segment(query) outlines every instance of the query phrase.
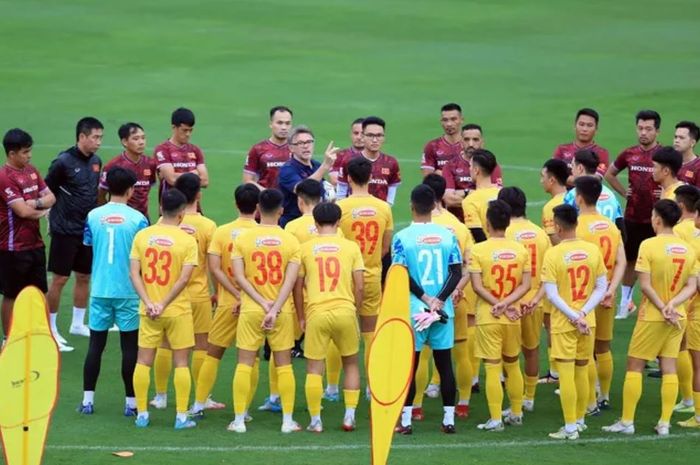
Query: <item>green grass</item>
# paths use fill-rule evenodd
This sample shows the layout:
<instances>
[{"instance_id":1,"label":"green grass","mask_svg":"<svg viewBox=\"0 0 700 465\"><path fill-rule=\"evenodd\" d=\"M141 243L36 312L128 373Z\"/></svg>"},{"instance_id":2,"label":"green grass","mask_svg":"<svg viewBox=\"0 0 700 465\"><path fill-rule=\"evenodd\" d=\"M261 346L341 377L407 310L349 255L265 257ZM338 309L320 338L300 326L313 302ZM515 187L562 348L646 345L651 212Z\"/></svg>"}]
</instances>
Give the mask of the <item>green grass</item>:
<instances>
[{"instance_id":1,"label":"green grass","mask_svg":"<svg viewBox=\"0 0 700 465\"><path fill-rule=\"evenodd\" d=\"M204 147L212 181L204 199L204 211L220 224L232 217L231 199L248 147L267 136L267 108L280 103L295 109L295 121L314 128L319 150L330 140L346 146L349 122L357 117L375 113L388 120L386 150L400 158L404 183L400 189L394 216L401 225L408 221L407 194L419 180L419 157L423 143L439 134L438 107L451 100L463 104L466 120L483 124L487 143L504 167L505 183L522 186L532 202L546 199L538 184L538 169L557 144L571 139L573 113L581 106L594 106L602 115L598 140L614 154L635 142L633 113L642 108L655 108L664 116L662 143L671 143L673 122L694 117L700 94L692 48L699 25L692 0L575 1L373 1L335 2L317 0L277 1L107 2L69 1L0 1L1 102L0 128L23 127L35 136L34 163L43 173L59 149L71 146L76 119L92 113L107 125L102 160L106 161L118 152L117 126L132 119L145 126L151 148L169 136L169 113L180 104L194 109L198 120L194 141ZM78 350L63 357L61 395L50 432L45 462L53 464L111 463L110 450L136 449L132 463L163 464L177 461L211 464L264 460L289 464L368 463L366 403L362 400L358 433L344 434L332 428L341 418L341 407L331 405L323 412L328 431L321 436L302 434L286 437L278 433L279 417L259 413L243 437L225 433L229 412L214 412L196 431L172 432L172 411L153 413L153 427L143 433L120 415L123 394L118 371L118 341L111 335L97 394L97 414L83 418L73 411L81 399L85 339L69 338ZM541 443L562 422L559 406L550 386L539 389L536 413L527 416L525 427L500 434L483 434L474 425L486 416L483 394L475 395L472 419L458 424L458 435L448 437L438 433L439 402L426 400L428 420L416 426L415 436L396 438L390 464L471 462L534 463L609 463L621 457L639 464L692 457L697 437L674 429L675 440L648 442L659 408L658 381L647 381L638 412L638 442L594 442L560 445ZM592 420L585 438L600 441L599 427L619 415L625 349L633 321L616 325L614 410ZM234 359L231 350L224 360L214 395L230 404L230 383ZM297 418L305 423L302 364L295 364L298 381ZM62 304L60 325L66 331L71 305L68 287ZM196 451L168 449L197 447L249 449ZM267 382L263 374L256 402L262 400ZM323 447L348 447L325 455ZM529 211L538 220L539 205Z\"/></svg>"}]
</instances>

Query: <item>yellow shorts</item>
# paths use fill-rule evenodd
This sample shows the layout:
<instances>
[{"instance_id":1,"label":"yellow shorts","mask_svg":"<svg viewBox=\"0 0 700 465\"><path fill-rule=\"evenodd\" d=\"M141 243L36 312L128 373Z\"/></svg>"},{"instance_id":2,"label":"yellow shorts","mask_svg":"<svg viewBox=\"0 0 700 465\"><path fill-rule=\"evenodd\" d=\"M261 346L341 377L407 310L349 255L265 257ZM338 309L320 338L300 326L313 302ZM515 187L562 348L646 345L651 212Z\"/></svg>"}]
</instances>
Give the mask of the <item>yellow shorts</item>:
<instances>
[{"instance_id":1,"label":"yellow shorts","mask_svg":"<svg viewBox=\"0 0 700 465\"><path fill-rule=\"evenodd\" d=\"M364 284L364 290L362 306L359 310L359 316L375 316L379 314L381 303L382 293L381 280L369 280L365 279Z\"/></svg>"},{"instance_id":2,"label":"yellow shorts","mask_svg":"<svg viewBox=\"0 0 700 465\"><path fill-rule=\"evenodd\" d=\"M692 320L688 322L686 329L686 341L687 349L700 352L700 320Z\"/></svg>"},{"instance_id":3,"label":"yellow shorts","mask_svg":"<svg viewBox=\"0 0 700 465\"><path fill-rule=\"evenodd\" d=\"M266 338L272 351L277 352L291 349L294 345L294 320L293 313L289 312L280 313L277 317L274 327L271 331L263 331L262 326L265 315L262 311L250 311L239 314L238 322L236 347L243 350L256 351L261 348Z\"/></svg>"},{"instance_id":4,"label":"yellow shorts","mask_svg":"<svg viewBox=\"0 0 700 465\"><path fill-rule=\"evenodd\" d=\"M521 327L522 345L524 349L532 350L539 347L544 314L544 310L542 305L538 305L532 313L521 318Z\"/></svg>"},{"instance_id":5,"label":"yellow shorts","mask_svg":"<svg viewBox=\"0 0 700 465\"><path fill-rule=\"evenodd\" d=\"M593 356L595 334L593 330L587 335L582 335L576 328L562 333L556 333L551 335L552 346L551 349L551 357L555 359L566 360L590 360Z\"/></svg>"},{"instance_id":6,"label":"yellow shorts","mask_svg":"<svg viewBox=\"0 0 700 465\"><path fill-rule=\"evenodd\" d=\"M210 331L212 323L212 308L211 299L206 301L196 302L191 302L194 329L194 333L197 334L207 333Z\"/></svg>"},{"instance_id":7,"label":"yellow shorts","mask_svg":"<svg viewBox=\"0 0 700 465\"><path fill-rule=\"evenodd\" d=\"M502 356L515 357L519 355L521 350L521 329L519 324L489 324L485 325L476 325L475 356L482 359L496 359L500 360Z\"/></svg>"},{"instance_id":8,"label":"yellow shorts","mask_svg":"<svg viewBox=\"0 0 700 465\"><path fill-rule=\"evenodd\" d=\"M598 305L595 310L596 329L595 338L602 341L612 341L613 337L613 333L615 309L613 308L606 308Z\"/></svg>"},{"instance_id":9,"label":"yellow shorts","mask_svg":"<svg viewBox=\"0 0 700 465\"><path fill-rule=\"evenodd\" d=\"M304 351L306 359L317 360L322 360L326 358L329 344L332 340L342 356L347 357L358 353L360 336L357 316L354 310L340 310L336 311L325 311L313 314L307 322L304 343Z\"/></svg>"},{"instance_id":10,"label":"yellow shorts","mask_svg":"<svg viewBox=\"0 0 700 465\"><path fill-rule=\"evenodd\" d=\"M153 349L160 347L161 343L164 338L168 341L170 348L174 350L186 349L194 346L194 335L192 314L188 312L175 317L160 317L154 320L144 315L140 315L138 339L138 346L142 348Z\"/></svg>"},{"instance_id":11,"label":"yellow shorts","mask_svg":"<svg viewBox=\"0 0 700 465\"><path fill-rule=\"evenodd\" d=\"M476 305L477 297L472 287L471 282L463 289L464 295L463 300L466 305L468 315L476 315Z\"/></svg>"},{"instance_id":12,"label":"yellow shorts","mask_svg":"<svg viewBox=\"0 0 700 465\"><path fill-rule=\"evenodd\" d=\"M468 323L467 304L465 299L461 299L458 303L454 308L455 317L454 318L454 335L455 341L459 341L466 340L468 336L467 333Z\"/></svg>"},{"instance_id":13,"label":"yellow shorts","mask_svg":"<svg viewBox=\"0 0 700 465\"><path fill-rule=\"evenodd\" d=\"M547 314L547 315L551 314L552 310L552 305L545 297L542 301L543 309L543 314Z\"/></svg>"},{"instance_id":14,"label":"yellow shorts","mask_svg":"<svg viewBox=\"0 0 700 465\"><path fill-rule=\"evenodd\" d=\"M209 333L208 338L208 343L219 347L228 348L231 346L236 335L236 331L238 322L238 314L234 315L232 306L229 305L225 306L217 306Z\"/></svg>"},{"instance_id":15,"label":"yellow shorts","mask_svg":"<svg viewBox=\"0 0 700 465\"><path fill-rule=\"evenodd\" d=\"M658 357L677 358L679 354L682 339L687 322L685 319L681 321L681 330L664 322L654 321L641 321L637 320L631 338L628 351L628 356L645 360L652 360Z\"/></svg>"}]
</instances>

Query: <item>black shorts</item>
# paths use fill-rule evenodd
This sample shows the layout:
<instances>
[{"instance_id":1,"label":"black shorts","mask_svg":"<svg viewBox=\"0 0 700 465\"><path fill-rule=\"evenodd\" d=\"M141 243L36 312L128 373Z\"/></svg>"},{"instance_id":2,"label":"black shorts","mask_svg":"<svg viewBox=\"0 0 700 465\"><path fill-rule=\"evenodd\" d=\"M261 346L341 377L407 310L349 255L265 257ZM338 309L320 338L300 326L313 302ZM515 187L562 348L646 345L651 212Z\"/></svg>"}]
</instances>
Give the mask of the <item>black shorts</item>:
<instances>
[{"instance_id":1,"label":"black shorts","mask_svg":"<svg viewBox=\"0 0 700 465\"><path fill-rule=\"evenodd\" d=\"M628 263L633 263L637 260L640 245L645 240L654 236L655 234L650 223L640 223L624 220L626 232L626 241L624 245L626 257Z\"/></svg>"},{"instance_id":2,"label":"black shorts","mask_svg":"<svg viewBox=\"0 0 700 465\"><path fill-rule=\"evenodd\" d=\"M32 285L40 289L43 293L47 292L46 260L45 247L24 251L0 251L0 286L2 286L2 295L14 300L23 288Z\"/></svg>"},{"instance_id":3,"label":"black shorts","mask_svg":"<svg viewBox=\"0 0 700 465\"><path fill-rule=\"evenodd\" d=\"M84 274L90 274L92 263L92 248L84 245L82 236L52 234L52 237L49 254L48 270L60 276L70 276L72 270L73 271Z\"/></svg>"}]
</instances>

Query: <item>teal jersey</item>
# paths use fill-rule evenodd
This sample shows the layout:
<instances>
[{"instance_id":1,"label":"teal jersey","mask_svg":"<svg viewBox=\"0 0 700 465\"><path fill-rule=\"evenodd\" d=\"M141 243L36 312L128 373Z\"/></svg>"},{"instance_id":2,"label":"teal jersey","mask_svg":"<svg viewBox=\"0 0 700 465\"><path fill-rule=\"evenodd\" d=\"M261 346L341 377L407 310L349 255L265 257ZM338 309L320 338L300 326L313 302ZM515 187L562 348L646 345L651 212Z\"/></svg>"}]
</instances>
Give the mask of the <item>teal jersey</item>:
<instances>
[{"instance_id":1,"label":"teal jersey","mask_svg":"<svg viewBox=\"0 0 700 465\"><path fill-rule=\"evenodd\" d=\"M596 208L599 213L609 219L614 223L618 219L623 217L621 206L614 193L608 187L604 186L603 187L601 194L596 205ZM564 203L573 206L579 210L575 202L576 189L574 188L565 193Z\"/></svg>"}]
</instances>

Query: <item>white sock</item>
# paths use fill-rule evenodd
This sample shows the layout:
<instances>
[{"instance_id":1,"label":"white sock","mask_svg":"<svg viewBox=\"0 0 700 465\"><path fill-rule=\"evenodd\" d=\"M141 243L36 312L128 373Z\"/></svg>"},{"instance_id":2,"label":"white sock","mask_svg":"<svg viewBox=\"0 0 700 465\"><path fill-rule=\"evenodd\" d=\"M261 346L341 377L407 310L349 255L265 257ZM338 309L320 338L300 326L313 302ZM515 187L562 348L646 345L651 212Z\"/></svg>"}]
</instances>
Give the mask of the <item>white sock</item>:
<instances>
[{"instance_id":1,"label":"white sock","mask_svg":"<svg viewBox=\"0 0 700 465\"><path fill-rule=\"evenodd\" d=\"M577 419L576 422L579 425L585 425L585 419L583 418L579 418L581 419Z\"/></svg>"},{"instance_id":2,"label":"white sock","mask_svg":"<svg viewBox=\"0 0 700 465\"><path fill-rule=\"evenodd\" d=\"M311 423L316 423L321 421L321 419L320 415L314 415L316 416L311 416Z\"/></svg>"},{"instance_id":3,"label":"white sock","mask_svg":"<svg viewBox=\"0 0 700 465\"><path fill-rule=\"evenodd\" d=\"M347 418L348 417L354 418L356 409L348 407L348 408L345 409L345 415L343 415Z\"/></svg>"},{"instance_id":4,"label":"white sock","mask_svg":"<svg viewBox=\"0 0 700 465\"><path fill-rule=\"evenodd\" d=\"M57 313L49 313L50 327L53 332L56 333L58 332L57 325Z\"/></svg>"},{"instance_id":5,"label":"white sock","mask_svg":"<svg viewBox=\"0 0 700 465\"><path fill-rule=\"evenodd\" d=\"M86 311L86 309L84 308L79 308L74 306L73 309L72 324L70 325L75 326L84 326L84 319Z\"/></svg>"},{"instance_id":6,"label":"white sock","mask_svg":"<svg viewBox=\"0 0 700 465\"><path fill-rule=\"evenodd\" d=\"M241 415L237 414L235 416L234 423L238 425L241 425L245 423L245 413Z\"/></svg>"},{"instance_id":7,"label":"white sock","mask_svg":"<svg viewBox=\"0 0 700 465\"><path fill-rule=\"evenodd\" d=\"M178 412L176 415L176 419L181 422L183 422L187 421L188 417L188 413L187 412L181 413Z\"/></svg>"},{"instance_id":8,"label":"white sock","mask_svg":"<svg viewBox=\"0 0 700 465\"><path fill-rule=\"evenodd\" d=\"M460 400L458 403L458 405L464 405L469 406L469 402L471 401L467 400Z\"/></svg>"},{"instance_id":9,"label":"white sock","mask_svg":"<svg viewBox=\"0 0 700 465\"><path fill-rule=\"evenodd\" d=\"M199 412L204 410L205 409L205 405L204 403L196 402L195 400L192 410L195 412Z\"/></svg>"},{"instance_id":10,"label":"white sock","mask_svg":"<svg viewBox=\"0 0 700 465\"><path fill-rule=\"evenodd\" d=\"M406 427L407 426L411 426L412 414L413 406L404 406L402 412L401 418L401 422L402 426Z\"/></svg>"},{"instance_id":11,"label":"white sock","mask_svg":"<svg viewBox=\"0 0 700 465\"><path fill-rule=\"evenodd\" d=\"M328 384L326 388L326 392L329 394L336 394L339 392L338 385L336 384Z\"/></svg>"},{"instance_id":12,"label":"white sock","mask_svg":"<svg viewBox=\"0 0 700 465\"><path fill-rule=\"evenodd\" d=\"M633 286L628 286L622 285L621 288L620 304L620 308L625 309L627 308L631 299L632 294Z\"/></svg>"},{"instance_id":13,"label":"white sock","mask_svg":"<svg viewBox=\"0 0 700 465\"><path fill-rule=\"evenodd\" d=\"M84 391L83 399L82 403L83 405L90 404L94 404L94 396L95 392L93 391Z\"/></svg>"},{"instance_id":14,"label":"white sock","mask_svg":"<svg viewBox=\"0 0 700 465\"><path fill-rule=\"evenodd\" d=\"M551 377L559 379L559 375L557 371L551 368L550 368L549 372L550 372Z\"/></svg>"},{"instance_id":15,"label":"white sock","mask_svg":"<svg viewBox=\"0 0 700 465\"><path fill-rule=\"evenodd\" d=\"M576 423L571 423L573 424L565 424L565 431L568 433L572 433L578 430L577 429Z\"/></svg>"},{"instance_id":16,"label":"white sock","mask_svg":"<svg viewBox=\"0 0 700 465\"><path fill-rule=\"evenodd\" d=\"M691 397L691 399L683 399L682 402L685 406L689 407L694 406L694 401Z\"/></svg>"},{"instance_id":17,"label":"white sock","mask_svg":"<svg viewBox=\"0 0 700 465\"><path fill-rule=\"evenodd\" d=\"M138 418L142 418L149 419L149 412L147 411L143 412L139 412L138 414Z\"/></svg>"},{"instance_id":18,"label":"white sock","mask_svg":"<svg viewBox=\"0 0 700 465\"><path fill-rule=\"evenodd\" d=\"M129 408L136 408L136 401L135 397L125 397L125 406Z\"/></svg>"},{"instance_id":19,"label":"white sock","mask_svg":"<svg viewBox=\"0 0 700 465\"><path fill-rule=\"evenodd\" d=\"M472 381L472 383L470 384L474 385L479 383L479 376L477 375L478 376L473 376Z\"/></svg>"},{"instance_id":20,"label":"white sock","mask_svg":"<svg viewBox=\"0 0 700 465\"><path fill-rule=\"evenodd\" d=\"M283 414L283 424L289 424L293 422L293 415L291 414Z\"/></svg>"},{"instance_id":21,"label":"white sock","mask_svg":"<svg viewBox=\"0 0 700 465\"><path fill-rule=\"evenodd\" d=\"M444 410L443 423L445 425L454 425L454 419L455 407L453 406L444 406L443 409Z\"/></svg>"},{"instance_id":22,"label":"white sock","mask_svg":"<svg viewBox=\"0 0 700 465\"><path fill-rule=\"evenodd\" d=\"M156 400L160 400L167 401L167 393L156 393L155 398Z\"/></svg>"},{"instance_id":23,"label":"white sock","mask_svg":"<svg viewBox=\"0 0 700 465\"><path fill-rule=\"evenodd\" d=\"M279 399L279 394L272 394L272 392L269 396L269 401L272 403L274 403L278 401Z\"/></svg>"}]
</instances>

